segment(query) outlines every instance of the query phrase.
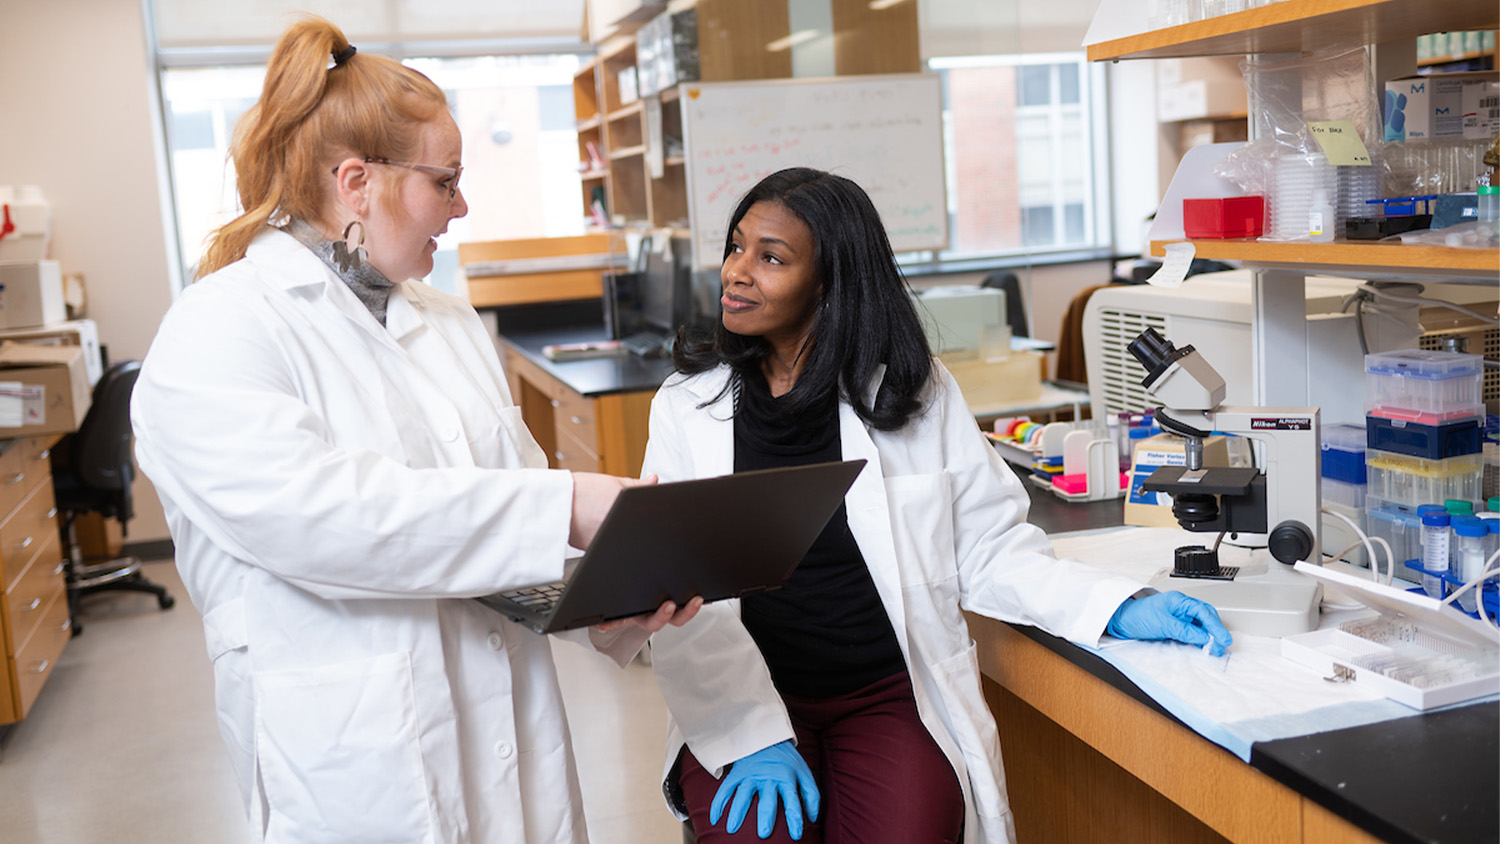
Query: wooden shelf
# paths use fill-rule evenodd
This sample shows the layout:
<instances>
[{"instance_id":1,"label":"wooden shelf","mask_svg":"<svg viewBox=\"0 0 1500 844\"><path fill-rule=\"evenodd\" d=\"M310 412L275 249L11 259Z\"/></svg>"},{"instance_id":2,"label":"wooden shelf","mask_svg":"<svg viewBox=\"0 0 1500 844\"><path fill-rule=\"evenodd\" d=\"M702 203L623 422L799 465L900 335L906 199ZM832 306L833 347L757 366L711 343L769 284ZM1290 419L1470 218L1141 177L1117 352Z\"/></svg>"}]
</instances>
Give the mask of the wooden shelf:
<instances>
[{"instance_id":1,"label":"wooden shelf","mask_svg":"<svg viewBox=\"0 0 1500 844\"><path fill-rule=\"evenodd\" d=\"M646 150L645 146L641 145L612 150L608 153L611 161L631 157L644 155Z\"/></svg>"},{"instance_id":2,"label":"wooden shelf","mask_svg":"<svg viewBox=\"0 0 1500 844\"><path fill-rule=\"evenodd\" d=\"M584 181L598 180L602 181L608 177L609 173L608 169L595 169L586 171L580 172L580 179Z\"/></svg>"},{"instance_id":3,"label":"wooden shelf","mask_svg":"<svg viewBox=\"0 0 1500 844\"><path fill-rule=\"evenodd\" d=\"M1289 0L1226 15L1086 46L1089 61L1309 51L1335 43L1377 44L1437 32L1495 29L1500 25L1500 5L1482 0L1460 2L1426 3L1410 0Z\"/></svg>"},{"instance_id":4,"label":"wooden shelf","mask_svg":"<svg viewBox=\"0 0 1500 844\"><path fill-rule=\"evenodd\" d=\"M1500 281L1500 250L1468 249L1444 247L1344 241L1322 244L1287 242L1266 242L1250 239L1228 239L1224 240L1194 240L1196 257L1213 260L1238 261L1259 267L1290 268L1310 273L1337 274L1376 277L1392 275L1440 275L1474 280ZM1165 241L1153 241L1150 248L1153 256L1164 256Z\"/></svg>"},{"instance_id":5,"label":"wooden shelf","mask_svg":"<svg viewBox=\"0 0 1500 844\"><path fill-rule=\"evenodd\" d=\"M643 104L639 99L614 111L610 112L607 119L611 122L638 115L643 111Z\"/></svg>"},{"instance_id":6,"label":"wooden shelf","mask_svg":"<svg viewBox=\"0 0 1500 844\"><path fill-rule=\"evenodd\" d=\"M579 132L584 132L601 127L603 120L602 116L598 114L594 114L593 116L583 120L578 121L575 129Z\"/></svg>"}]
</instances>

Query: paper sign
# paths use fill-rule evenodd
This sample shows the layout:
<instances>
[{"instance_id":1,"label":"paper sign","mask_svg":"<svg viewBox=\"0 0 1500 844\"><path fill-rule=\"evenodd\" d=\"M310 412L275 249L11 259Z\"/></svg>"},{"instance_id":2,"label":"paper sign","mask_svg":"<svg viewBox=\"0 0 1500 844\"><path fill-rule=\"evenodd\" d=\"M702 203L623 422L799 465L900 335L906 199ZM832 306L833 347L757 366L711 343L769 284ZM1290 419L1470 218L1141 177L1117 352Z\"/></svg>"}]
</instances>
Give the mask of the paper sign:
<instances>
[{"instance_id":1,"label":"paper sign","mask_svg":"<svg viewBox=\"0 0 1500 844\"><path fill-rule=\"evenodd\" d=\"M1148 283L1154 286L1173 288L1180 287L1186 276L1196 252L1196 246L1190 242L1173 242L1165 245L1165 255L1160 268L1148 279Z\"/></svg>"},{"instance_id":2,"label":"paper sign","mask_svg":"<svg viewBox=\"0 0 1500 844\"><path fill-rule=\"evenodd\" d=\"M25 424L24 417L25 413L24 408L26 398L30 392L22 382L0 382L0 427L20 427Z\"/></svg>"},{"instance_id":3,"label":"paper sign","mask_svg":"<svg viewBox=\"0 0 1500 844\"><path fill-rule=\"evenodd\" d=\"M1312 122L1308 124L1315 140L1317 140L1330 164L1337 166L1371 166L1371 160L1368 152L1352 122L1347 120Z\"/></svg>"}]
</instances>

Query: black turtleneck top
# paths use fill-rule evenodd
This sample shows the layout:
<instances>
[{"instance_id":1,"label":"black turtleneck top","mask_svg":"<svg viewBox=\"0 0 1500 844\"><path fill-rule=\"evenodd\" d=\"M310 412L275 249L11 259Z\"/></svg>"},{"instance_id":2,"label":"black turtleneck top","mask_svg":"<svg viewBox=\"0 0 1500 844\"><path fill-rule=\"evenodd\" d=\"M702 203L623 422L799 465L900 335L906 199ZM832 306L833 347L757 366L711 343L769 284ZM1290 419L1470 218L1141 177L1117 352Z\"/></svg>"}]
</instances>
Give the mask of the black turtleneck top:
<instances>
[{"instance_id":1,"label":"black turtleneck top","mask_svg":"<svg viewBox=\"0 0 1500 844\"><path fill-rule=\"evenodd\" d=\"M844 695L906 669L904 658L865 561L849 528L846 507L842 503L783 588L741 600L742 620L766 660L774 683L784 696L823 698ZM763 374L758 369L740 379L734 421L734 467L737 472L841 460L837 394L832 394L800 416L794 416L779 398L772 397Z\"/></svg>"}]
</instances>

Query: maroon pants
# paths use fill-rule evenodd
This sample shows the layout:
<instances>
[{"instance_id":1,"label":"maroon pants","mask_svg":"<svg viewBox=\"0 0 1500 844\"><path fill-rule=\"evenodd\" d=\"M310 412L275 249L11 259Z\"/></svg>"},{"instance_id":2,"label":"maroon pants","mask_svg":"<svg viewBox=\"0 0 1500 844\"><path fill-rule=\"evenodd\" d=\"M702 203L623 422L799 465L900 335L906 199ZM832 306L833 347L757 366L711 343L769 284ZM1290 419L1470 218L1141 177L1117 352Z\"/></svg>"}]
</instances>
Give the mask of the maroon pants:
<instances>
[{"instance_id":1,"label":"maroon pants","mask_svg":"<svg viewBox=\"0 0 1500 844\"><path fill-rule=\"evenodd\" d=\"M834 698L808 699L784 698L798 742L797 748L817 779L821 800L817 823L805 823L801 844L929 844L957 842L962 830L964 810L962 792L953 768L920 721L907 672L902 672L852 693ZM756 801L752 801L740 830L732 836L725 832L728 803L717 825L709 825L710 806L720 784L684 747L678 759L679 780L698 842L758 842ZM778 804L776 825L769 842L792 842L787 829L784 807Z\"/></svg>"}]
</instances>

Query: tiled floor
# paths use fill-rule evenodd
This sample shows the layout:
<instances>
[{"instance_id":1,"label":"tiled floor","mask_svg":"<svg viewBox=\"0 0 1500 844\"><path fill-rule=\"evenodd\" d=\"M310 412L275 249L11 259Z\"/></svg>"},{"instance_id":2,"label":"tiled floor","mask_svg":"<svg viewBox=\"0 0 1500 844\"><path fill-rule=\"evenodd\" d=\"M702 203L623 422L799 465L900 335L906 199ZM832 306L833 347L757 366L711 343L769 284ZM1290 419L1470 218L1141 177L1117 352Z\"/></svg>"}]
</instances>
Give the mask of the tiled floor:
<instances>
[{"instance_id":1,"label":"tiled floor","mask_svg":"<svg viewBox=\"0 0 1500 844\"><path fill-rule=\"evenodd\" d=\"M71 640L30 715L0 738L0 839L7 844L82 844L128 842L160 844L234 844L251 840L215 723L211 683L201 623L170 563L147 564L146 575L178 596L176 608L162 613L151 596L115 592L94 596L87 602L83 634ZM596 654L565 642L555 647L577 754L593 844L677 844L682 830L663 805L658 785L666 724L665 709L648 667L636 662L623 671Z\"/></svg>"}]
</instances>

